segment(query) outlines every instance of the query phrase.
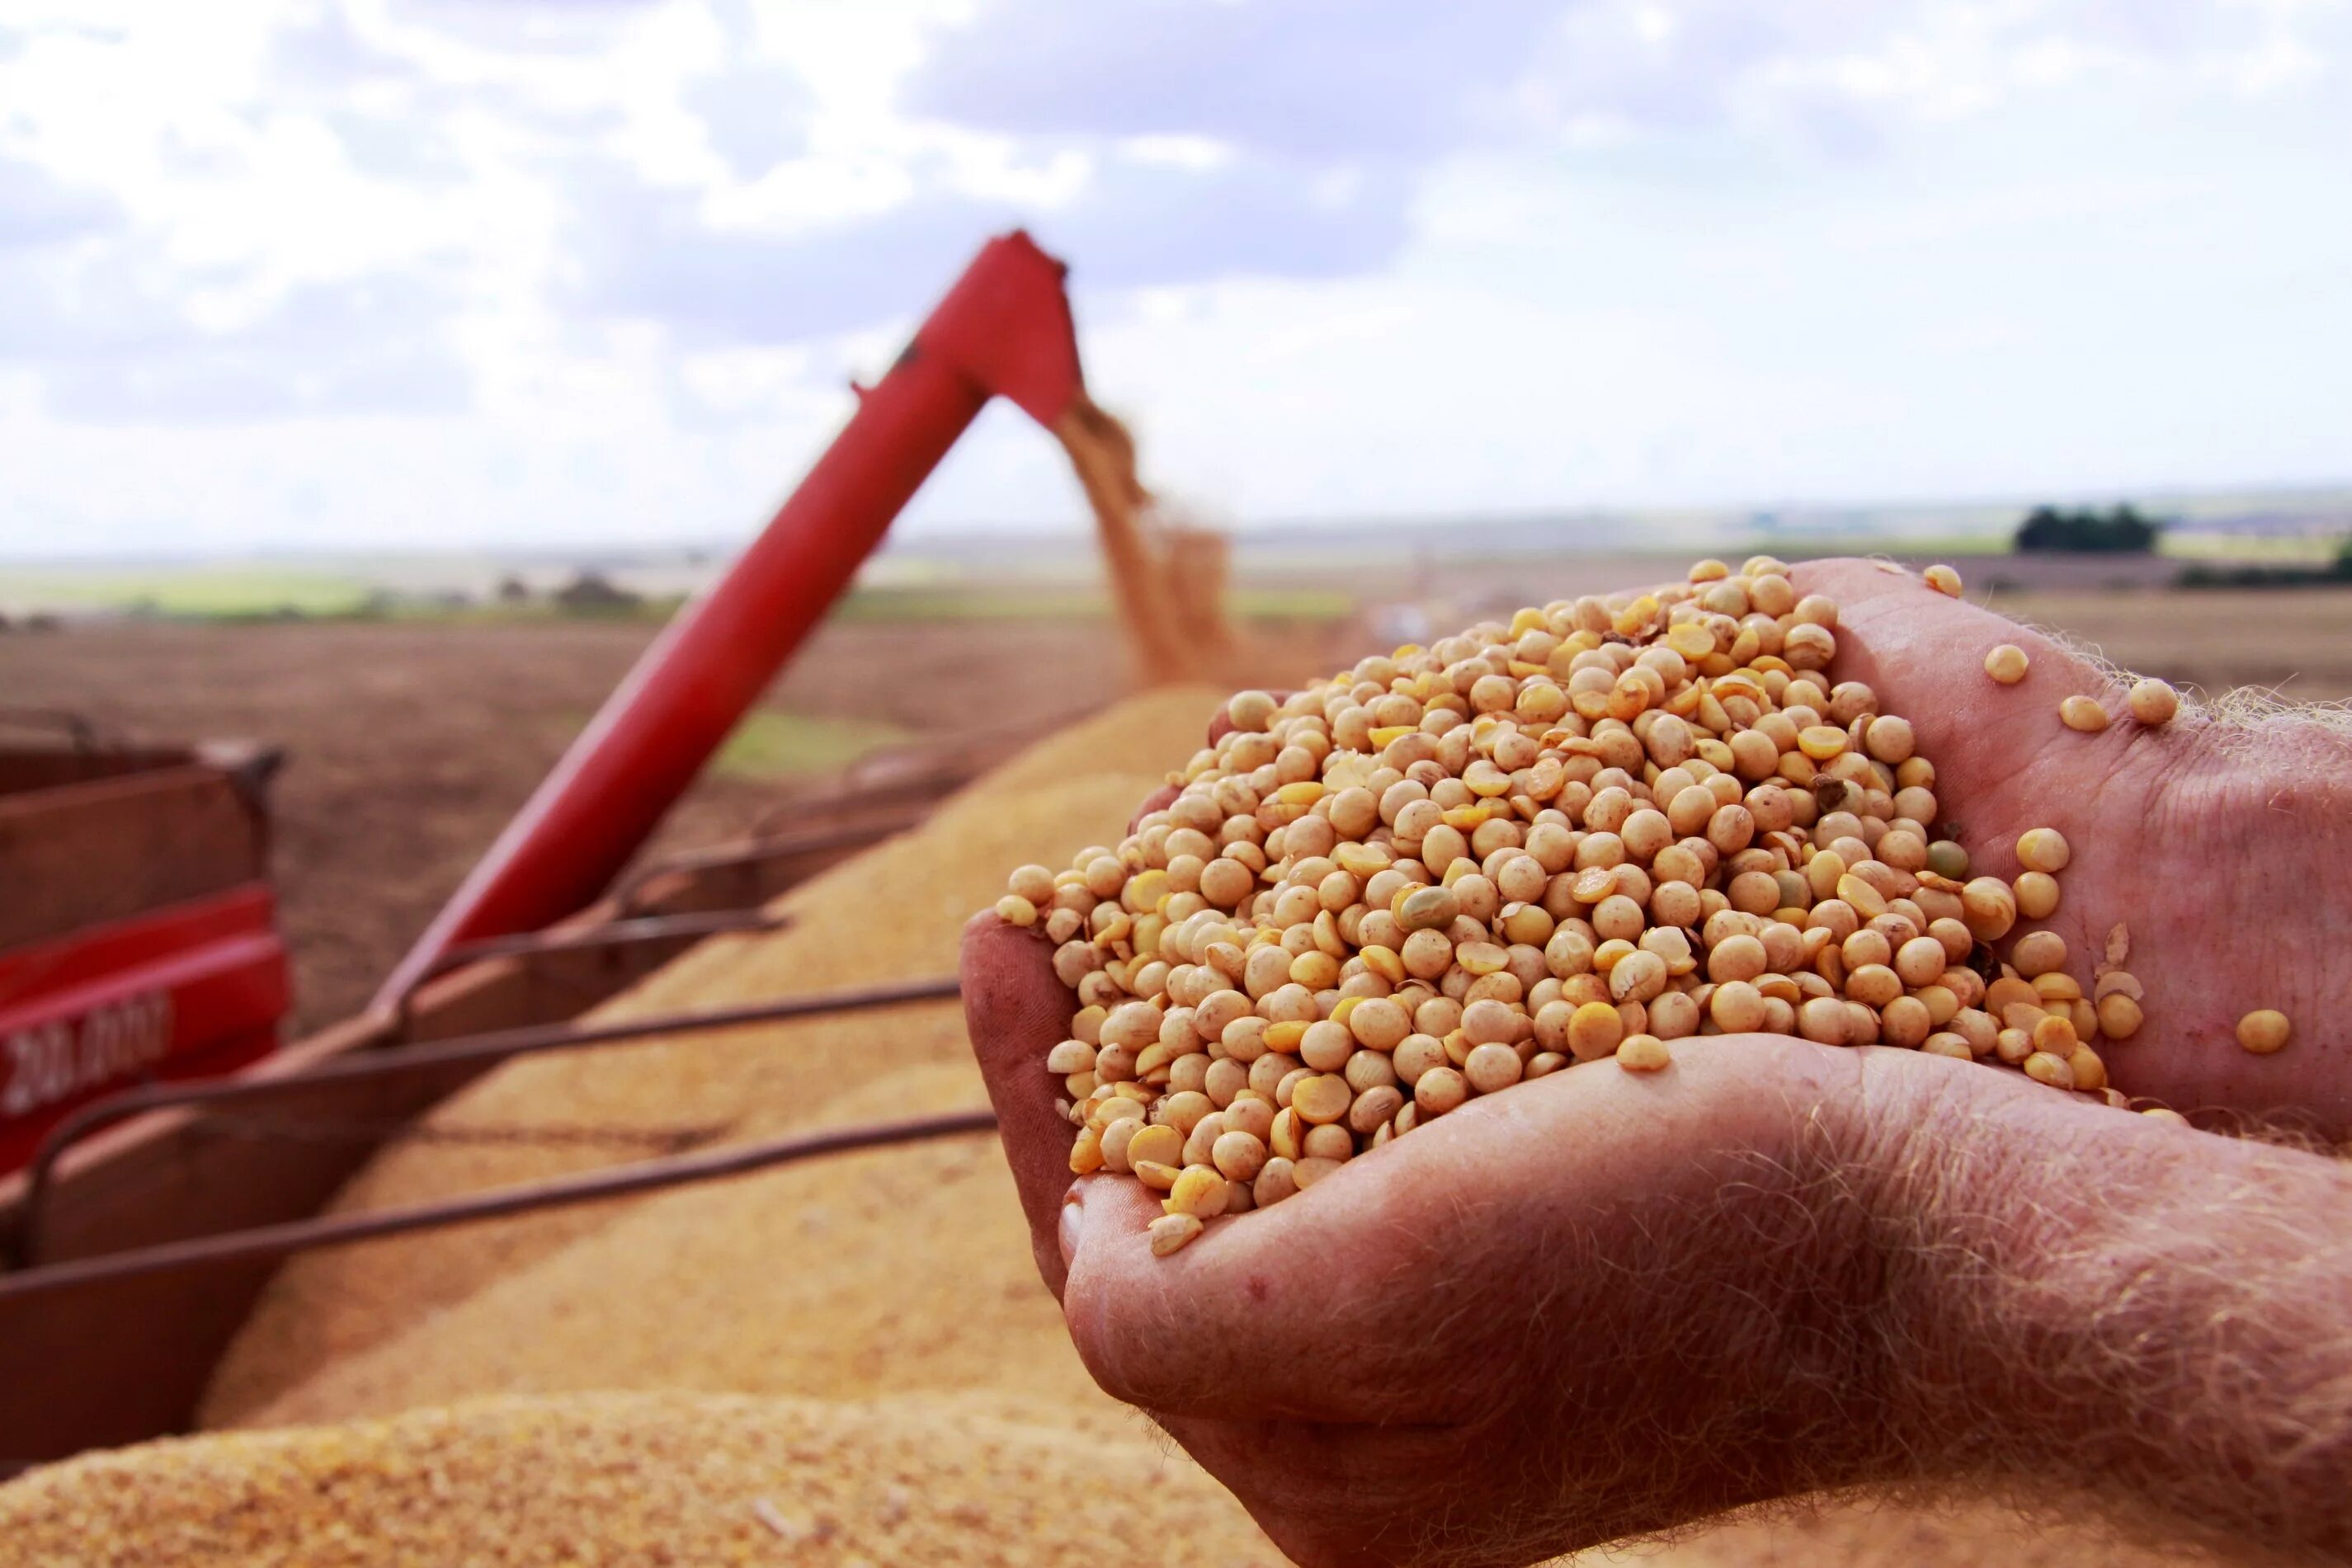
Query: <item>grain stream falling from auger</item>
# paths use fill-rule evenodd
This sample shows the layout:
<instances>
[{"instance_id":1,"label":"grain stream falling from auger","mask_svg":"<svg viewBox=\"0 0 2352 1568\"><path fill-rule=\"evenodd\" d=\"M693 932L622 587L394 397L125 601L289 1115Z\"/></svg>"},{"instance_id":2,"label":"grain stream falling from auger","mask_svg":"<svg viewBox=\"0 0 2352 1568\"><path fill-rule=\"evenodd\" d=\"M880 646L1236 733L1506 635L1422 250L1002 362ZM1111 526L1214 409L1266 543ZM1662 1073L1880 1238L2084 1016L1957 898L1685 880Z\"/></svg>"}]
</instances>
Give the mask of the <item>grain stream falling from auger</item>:
<instances>
[{"instance_id":1,"label":"grain stream falling from auger","mask_svg":"<svg viewBox=\"0 0 2352 1568\"><path fill-rule=\"evenodd\" d=\"M1139 480L1133 437L1118 419L1081 394L1052 428L1068 454L1095 515L1123 628L1140 683L1156 685L1216 678L1230 672L1235 643L1222 603L1230 559L1228 542L1221 532L1171 521Z\"/></svg>"}]
</instances>

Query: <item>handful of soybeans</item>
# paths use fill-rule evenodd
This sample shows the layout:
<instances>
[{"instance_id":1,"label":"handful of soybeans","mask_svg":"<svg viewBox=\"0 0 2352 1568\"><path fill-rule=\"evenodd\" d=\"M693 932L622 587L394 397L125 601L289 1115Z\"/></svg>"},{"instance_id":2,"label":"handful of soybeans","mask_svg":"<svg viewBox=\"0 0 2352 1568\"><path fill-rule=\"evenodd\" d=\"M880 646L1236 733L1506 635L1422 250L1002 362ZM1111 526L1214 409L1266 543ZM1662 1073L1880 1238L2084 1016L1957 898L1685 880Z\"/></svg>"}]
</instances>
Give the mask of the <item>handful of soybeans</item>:
<instances>
[{"instance_id":1,"label":"handful of soybeans","mask_svg":"<svg viewBox=\"0 0 2352 1568\"><path fill-rule=\"evenodd\" d=\"M1797 591L1783 562L1758 556L1738 568L1701 560L1683 582L1650 592L1560 601L1358 664L1282 699L1254 690L1230 699L1227 731L1171 779L1181 791L1116 846L1084 849L1066 871L1021 867L998 913L1052 939L1055 970L1081 1005L1044 1065L1064 1082L1075 1172L1126 1173L1167 1196L1151 1243L1164 1256L1191 1241L1210 1218L1277 1202L1473 1098L1601 1057L1644 1073L1667 1068L1675 1039L1763 1030L1838 1045L1885 1043L2013 1066L2063 1090L2104 1091L2105 1070L2090 1040L2137 1029L2137 996L2104 1009L2064 972L2065 943L2048 930L2022 936L2006 964L1987 946L2055 907L2065 841L2046 828L2021 839L2019 884L1969 874L1964 848L1939 833L1935 768L1868 685L1833 680L1838 605Z\"/></svg>"}]
</instances>

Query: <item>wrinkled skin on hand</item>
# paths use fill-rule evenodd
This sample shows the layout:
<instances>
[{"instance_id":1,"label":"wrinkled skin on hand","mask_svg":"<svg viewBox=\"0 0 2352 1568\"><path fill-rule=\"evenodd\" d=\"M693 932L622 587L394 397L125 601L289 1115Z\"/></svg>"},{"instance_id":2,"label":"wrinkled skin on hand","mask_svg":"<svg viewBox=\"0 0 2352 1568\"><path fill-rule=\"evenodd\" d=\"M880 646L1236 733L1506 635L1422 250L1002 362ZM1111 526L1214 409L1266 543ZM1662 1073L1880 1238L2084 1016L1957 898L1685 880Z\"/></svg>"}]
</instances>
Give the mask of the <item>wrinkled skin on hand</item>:
<instances>
[{"instance_id":1,"label":"wrinkled skin on hand","mask_svg":"<svg viewBox=\"0 0 2352 1568\"><path fill-rule=\"evenodd\" d=\"M1907 1390L1934 1353L1935 1281L1910 1266L1923 1143L1976 1138L2152 1137L2155 1124L2032 1084L2017 1073L1893 1048L1836 1049L1770 1035L1684 1039L1664 1072L1639 1077L1602 1060L1477 1099L1273 1207L1222 1221L1174 1257L1152 1257L1144 1232L1159 1197L1122 1176L1071 1177L1055 1082L1041 1064L1075 1009L1041 937L981 915L966 932L967 1012L1047 1285L1059 1296L1077 1350L1104 1388L1151 1413L1302 1563L1519 1563L1798 1491L1904 1477L1929 1447ZM2179 1106L2262 1111L2300 1103L2340 1130L2352 1106L2322 1047L2261 1059L2219 1043L2248 1006L2295 1007L2301 996L2293 951L2212 960L2216 920L2259 930L2276 890L2194 873L2215 858L2284 871L2275 783L2226 763L2189 720L2162 734L2126 724L2087 737L2059 724L2060 697L2105 690L2099 674L2047 639L1864 561L1802 566L1798 585L1841 601L1837 680L1864 680L1913 726L1979 873L2015 875L2011 843L2027 827L2057 826L2074 846L2054 927L2084 980L2112 924L2129 925L2133 969L2148 985L2147 1024L2134 1040L2101 1046L2117 1087ZM1983 653L2001 641L2024 646L2034 667L2016 688L1985 676Z\"/></svg>"}]
</instances>

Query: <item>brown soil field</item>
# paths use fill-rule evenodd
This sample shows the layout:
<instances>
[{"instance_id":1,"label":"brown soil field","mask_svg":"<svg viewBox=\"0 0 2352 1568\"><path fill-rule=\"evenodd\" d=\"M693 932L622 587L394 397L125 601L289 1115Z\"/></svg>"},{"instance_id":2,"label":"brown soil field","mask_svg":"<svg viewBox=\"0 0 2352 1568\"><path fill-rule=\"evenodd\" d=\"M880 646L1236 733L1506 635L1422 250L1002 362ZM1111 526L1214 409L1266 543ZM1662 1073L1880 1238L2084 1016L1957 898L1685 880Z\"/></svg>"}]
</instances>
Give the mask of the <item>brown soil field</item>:
<instances>
[{"instance_id":1,"label":"brown soil field","mask_svg":"<svg viewBox=\"0 0 2352 1568\"><path fill-rule=\"evenodd\" d=\"M2064 632L2126 667L2198 689L2210 696L2242 685L2272 690L2284 700L2298 703L2339 702L2352 697L2352 591L2176 591L2126 593L2067 592L2001 593L1982 596L1990 608L2015 619Z\"/></svg>"},{"instance_id":2,"label":"brown soil field","mask_svg":"<svg viewBox=\"0 0 2352 1568\"><path fill-rule=\"evenodd\" d=\"M284 745L290 760L277 784L276 870L297 977L296 1030L311 1030L355 1011L656 632L651 622L119 623L0 638L0 691L11 704L75 709L125 733L158 739L243 737ZM979 620L835 622L824 628L762 699L765 712L891 726L916 744L1018 739L1040 734L1128 689L1129 677L1106 622ZM2252 684L2305 703L2352 697L2352 591L1992 593L1995 609L2085 640L2118 663L2213 691ZM814 770L711 772L679 806L646 852L650 855L734 836L839 781L837 754ZM1255 629L1253 677L1278 685L1360 653L1363 632L1338 623ZM1545 595L1618 586L1634 562L1563 562ZM1506 574L1469 568L1461 581L1524 595L1529 573L1523 563Z\"/></svg>"}]
</instances>

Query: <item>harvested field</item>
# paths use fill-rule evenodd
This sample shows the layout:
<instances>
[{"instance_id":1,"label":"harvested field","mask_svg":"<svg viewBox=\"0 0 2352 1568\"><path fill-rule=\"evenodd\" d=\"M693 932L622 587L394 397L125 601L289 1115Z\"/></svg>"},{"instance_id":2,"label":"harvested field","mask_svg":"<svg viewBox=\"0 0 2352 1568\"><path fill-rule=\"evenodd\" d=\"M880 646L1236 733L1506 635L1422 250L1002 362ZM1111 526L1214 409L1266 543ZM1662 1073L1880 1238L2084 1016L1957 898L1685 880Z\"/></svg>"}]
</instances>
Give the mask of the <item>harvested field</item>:
<instances>
[{"instance_id":1,"label":"harvested field","mask_svg":"<svg viewBox=\"0 0 2352 1568\"><path fill-rule=\"evenodd\" d=\"M2124 666L2214 695L2240 685L2273 690L2283 699L2301 704L2352 699L2352 593L2336 590L2263 591L2217 590L2149 593L1992 593L1973 595L2000 613L2039 626L2057 629Z\"/></svg>"}]
</instances>

